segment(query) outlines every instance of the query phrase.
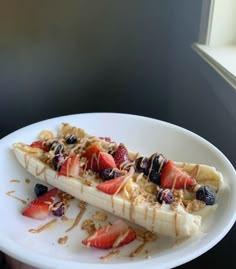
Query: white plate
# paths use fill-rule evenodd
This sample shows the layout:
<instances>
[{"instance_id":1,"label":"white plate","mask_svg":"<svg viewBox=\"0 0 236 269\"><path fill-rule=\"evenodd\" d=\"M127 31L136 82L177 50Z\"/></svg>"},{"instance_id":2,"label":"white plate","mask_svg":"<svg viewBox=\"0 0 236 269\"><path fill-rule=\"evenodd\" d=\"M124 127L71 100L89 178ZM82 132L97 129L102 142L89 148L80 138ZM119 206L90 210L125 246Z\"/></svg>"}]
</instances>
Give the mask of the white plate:
<instances>
[{"instance_id":1,"label":"white plate","mask_svg":"<svg viewBox=\"0 0 236 269\"><path fill-rule=\"evenodd\" d=\"M216 147L197 135L180 127L157 120L139 116L113 113L93 113L89 114L82 114L59 117L36 123L21 129L7 136L0 141L0 156L1 170L0 193L1 216L0 227L0 250L25 263L44 269L65 269L78 268L83 265L94 269L101 268L117 269L123 266L132 269L136 269L144 267L153 268L171 268L187 262L203 254L219 242L233 226L236 218L236 174L234 168L227 159ZM14 195L25 199L26 197L33 198L33 187L36 182L16 161L10 146L16 142L23 142L30 143L36 139L39 132L44 129L50 129L56 131L61 122L66 122L84 128L88 133L100 136L110 136L114 141L123 142L132 150L141 152L147 155L157 152L163 153L168 158L173 160L208 164L214 166L221 172L228 187L223 189L218 196L218 208L206 221L207 225L203 226L204 234L200 237L177 244L169 239L161 238L154 243L146 246L151 258L147 259L144 251L142 255L134 258L128 258L129 253L139 244L135 242L121 248L121 254L115 258L105 262L98 258L101 256L107 254L107 250L87 249L80 242L85 236L85 232L81 230L79 226L66 234L65 230L71 225L60 223L46 231L36 234L28 233L29 229L39 227L43 222L24 217L20 214L25 205L5 194L9 191L15 190ZM68 214L73 218L78 212L77 201L73 201ZM70 237L65 245L58 244L57 239L66 235ZM89 207L83 219L91 217L96 208ZM25 178L31 179L30 184L26 184ZM17 179L21 182L11 182L12 179Z\"/></svg>"}]
</instances>

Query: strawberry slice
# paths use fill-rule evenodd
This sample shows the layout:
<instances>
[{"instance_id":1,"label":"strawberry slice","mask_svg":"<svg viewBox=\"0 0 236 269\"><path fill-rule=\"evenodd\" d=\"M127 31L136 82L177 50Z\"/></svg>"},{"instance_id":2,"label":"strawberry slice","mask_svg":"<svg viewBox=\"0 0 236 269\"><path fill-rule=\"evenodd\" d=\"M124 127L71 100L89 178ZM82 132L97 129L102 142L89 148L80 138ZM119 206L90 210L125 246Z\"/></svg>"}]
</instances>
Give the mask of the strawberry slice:
<instances>
[{"instance_id":1,"label":"strawberry slice","mask_svg":"<svg viewBox=\"0 0 236 269\"><path fill-rule=\"evenodd\" d=\"M24 210L22 213L23 216L29 217L34 219L43 220L47 218L49 214L57 193L57 188L53 188L32 201L30 203Z\"/></svg>"},{"instance_id":2,"label":"strawberry slice","mask_svg":"<svg viewBox=\"0 0 236 269\"><path fill-rule=\"evenodd\" d=\"M124 176L121 176L119 177L105 181L97 185L96 188L101 191L108 194L112 195L116 193L122 183L124 179ZM120 188L119 192L123 189L121 188Z\"/></svg>"},{"instance_id":3,"label":"strawberry slice","mask_svg":"<svg viewBox=\"0 0 236 269\"><path fill-rule=\"evenodd\" d=\"M117 168L113 157L112 155L106 152L100 152L98 155L98 169L99 171L103 170L107 168Z\"/></svg>"},{"instance_id":4,"label":"strawberry slice","mask_svg":"<svg viewBox=\"0 0 236 269\"><path fill-rule=\"evenodd\" d=\"M100 145L101 144L95 143L93 144L86 149L84 155L87 159L89 159L93 158L93 156L99 153L102 149Z\"/></svg>"},{"instance_id":5,"label":"strawberry slice","mask_svg":"<svg viewBox=\"0 0 236 269\"><path fill-rule=\"evenodd\" d=\"M38 140L39 141L35 141L29 145L34 148L39 148L43 150L48 152L50 148L50 146L49 145L45 145L47 144L42 142L44 141Z\"/></svg>"},{"instance_id":6,"label":"strawberry slice","mask_svg":"<svg viewBox=\"0 0 236 269\"><path fill-rule=\"evenodd\" d=\"M123 143L120 143L114 155L114 159L116 164L118 168L122 168L123 164L124 166L125 164L130 162L130 159L127 148L126 147Z\"/></svg>"},{"instance_id":7,"label":"strawberry slice","mask_svg":"<svg viewBox=\"0 0 236 269\"><path fill-rule=\"evenodd\" d=\"M64 161L64 162L61 167L60 172L59 170L59 175L63 175L69 177L69 176L73 177L77 177L79 175L80 169L79 163L79 159L78 155L73 155L69 157Z\"/></svg>"},{"instance_id":8,"label":"strawberry slice","mask_svg":"<svg viewBox=\"0 0 236 269\"><path fill-rule=\"evenodd\" d=\"M109 224L108 225L96 231L91 235L86 238L86 239L82 240L82 243L87 246L92 247L106 249L114 247L119 247L127 244L131 242L136 239L136 235L133 229L127 225L124 221L120 220L118 220L112 224L113 225Z\"/></svg>"},{"instance_id":9,"label":"strawberry slice","mask_svg":"<svg viewBox=\"0 0 236 269\"><path fill-rule=\"evenodd\" d=\"M88 169L90 169L96 172L98 172L104 169L109 168L116 168L116 165L114 159L112 155L106 152L103 152L100 145L97 143L95 143L87 148L84 154L84 156L88 159L87 168Z\"/></svg>"},{"instance_id":10,"label":"strawberry slice","mask_svg":"<svg viewBox=\"0 0 236 269\"><path fill-rule=\"evenodd\" d=\"M171 188L178 189L182 189L186 188L188 189L192 186L196 184L196 180L193 178L188 174L179 168L175 166L175 164L170 160L168 160L168 161L161 171L161 182L160 184L162 188L166 188L173 189Z\"/></svg>"}]
</instances>

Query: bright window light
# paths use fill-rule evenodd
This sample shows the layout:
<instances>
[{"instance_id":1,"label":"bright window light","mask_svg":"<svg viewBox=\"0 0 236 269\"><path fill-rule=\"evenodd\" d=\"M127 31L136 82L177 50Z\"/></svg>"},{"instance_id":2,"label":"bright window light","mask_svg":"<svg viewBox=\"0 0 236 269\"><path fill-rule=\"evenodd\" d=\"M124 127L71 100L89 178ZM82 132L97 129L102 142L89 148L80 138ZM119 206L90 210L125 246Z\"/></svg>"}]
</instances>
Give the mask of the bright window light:
<instances>
[{"instance_id":1,"label":"bright window light","mask_svg":"<svg viewBox=\"0 0 236 269\"><path fill-rule=\"evenodd\" d=\"M202 12L200 28L199 39L196 43L193 44L193 47L201 57L205 60L219 73L236 89L236 0L203 0L202 7Z\"/></svg>"}]
</instances>

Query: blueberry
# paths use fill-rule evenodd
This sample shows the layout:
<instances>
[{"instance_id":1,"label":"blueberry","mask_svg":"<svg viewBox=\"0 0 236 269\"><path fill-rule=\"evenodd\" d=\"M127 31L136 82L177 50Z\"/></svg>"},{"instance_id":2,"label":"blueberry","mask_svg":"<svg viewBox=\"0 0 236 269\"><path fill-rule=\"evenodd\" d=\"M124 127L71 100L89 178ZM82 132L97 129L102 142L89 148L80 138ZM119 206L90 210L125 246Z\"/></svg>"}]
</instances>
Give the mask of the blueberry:
<instances>
[{"instance_id":1,"label":"blueberry","mask_svg":"<svg viewBox=\"0 0 236 269\"><path fill-rule=\"evenodd\" d=\"M107 180L119 177L120 173L119 175L119 171L113 168L107 168L100 171L100 176L103 180Z\"/></svg>"},{"instance_id":2,"label":"blueberry","mask_svg":"<svg viewBox=\"0 0 236 269\"><path fill-rule=\"evenodd\" d=\"M55 155L62 153L63 153L64 149L64 145L58 141L55 141L51 144L50 149L51 151L52 149L55 153Z\"/></svg>"},{"instance_id":3,"label":"blueberry","mask_svg":"<svg viewBox=\"0 0 236 269\"><path fill-rule=\"evenodd\" d=\"M52 163L54 170L59 171L60 171L60 169L62 165L62 164L64 161L64 156L62 154L58 154L54 156L52 160Z\"/></svg>"},{"instance_id":4,"label":"blueberry","mask_svg":"<svg viewBox=\"0 0 236 269\"><path fill-rule=\"evenodd\" d=\"M136 159L135 162L135 169L138 173L142 173L147 176L149 173L149 165L150 167L149 159L146 157L140 157Z\"/></svg>"},{"instance_id":5,"label":"blueberry","mask_svg":"<svg viewBox=\"0 0 236 269\"><path fill-rule=\"evenodd\" d=\"M48 187L42 184L37 183L34 188L34 191L37 197L41 196L42 195L48 191Z\"/></svg>"},{"instance_id":6,"label":"blueberry","mask_svg":"<svg viewBox=\"0 0 236 269\"><path fill-rule=\"evenodd\" d=\"M152 169L149 174L149 177L150 181L151 181L156 184L159 185L160 185L160 173L155 170Z\"/></svg>"},{"instance_id":7,"label":"blueberry","mask_svg":"<svg viewBox=\"0 0 236 269\"><path fill-rule=\"evenodd\" d=\"M156 196L157 200L159 203L163 203L163 202L167 204L171 204L174 200L174 196L171 190L167 189L159 189L159 191L158 191Z\"/></svg>"},{"instance_id":8,"label":"blueberry","mask_svg":"<svg viewBox=\"0 0 236 269\"><path fill-rule=\"evenodd\" d=\"M58 216L56 217L60 217L64 215L65 213L66 206L65 205L63 202L57 202L53 205L52 210L53 215Z\"/></svg>"},{"instance_id":9,"label":"blueberry","mask_svg":"<svg viewBox=\"0 0 236 269\"><path fill-rule=\"evenodd\" d=\"M68 135L70 136L66 137L66 143L69 144L75 144L77 141L77 136L73 135Z\"/></svg>"},{"instance_id":10,"label":"blueberry","mask_svg":"<svg viewBox=\"0 0 236 269\"><path fill-rule=\"evenodd\" d=\"M158 172L160 172L162 168L163 168L167 161L167 159L161 154L156 153L154 154L150 157L150 167Z\"/></svg>"},{"instance_id":11,"label":"blueberry","mask_svg":"<svg viewBox=\"0 0 236 269\"><path fill-rule=\"evenodd\" d=\"M215 202L215 198L216 194L214 190L208 186L206 185L207 186L202 186L197 190L196 195L196 199L203 201L207 204L205 205L213 205Z\"/></svg>"}]
</instances>

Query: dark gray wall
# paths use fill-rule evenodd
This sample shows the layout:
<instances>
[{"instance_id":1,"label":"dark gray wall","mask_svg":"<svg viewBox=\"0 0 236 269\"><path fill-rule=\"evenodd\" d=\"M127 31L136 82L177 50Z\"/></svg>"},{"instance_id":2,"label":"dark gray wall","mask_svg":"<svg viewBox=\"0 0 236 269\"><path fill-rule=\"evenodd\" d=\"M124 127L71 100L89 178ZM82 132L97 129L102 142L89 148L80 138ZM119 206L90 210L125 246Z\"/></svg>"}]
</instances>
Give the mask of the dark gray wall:
<instances>
[{"instance_id":1,"label":"dark gray wall","mask_svg":"<svg viewBox=\"0 0 236 269\"><path fill-rule=\"evenodd\" d=\"M157 1L151 1L147 4L143 1L17 1L12 1L1 4L0 17L0 71L0 87L1 91L0 106L1 121L0 128L0 135L2 136L20 127L39 120L60 115L84 112L103 111L125 112L145 115L163 119L167 119L166 115L167 91L161 86L163 73L161 64L162 32L163 25L160 20L163 16Z\"/></svg>"},{"instance_id":2,"label":"dark gray wall","mask_svg":"<svg viewBox=\"0 0 236 269\"><path fill-rule=\"evenodd\" d=\"M162 9L166 14L163 23L168 29L168 34L165 41L166 45L163 49L166 51L162 54L166 55L167 73L166 87L168 90L168 120L191 130L202 136L217 146L231 161L236 168L236 148L234 143L236 135L236 91L211 67L191 48L192 43L198 40L201 9L201 1L194 1L182 0L180 1L162 1Z\"/></svg>"}]
</instances>

